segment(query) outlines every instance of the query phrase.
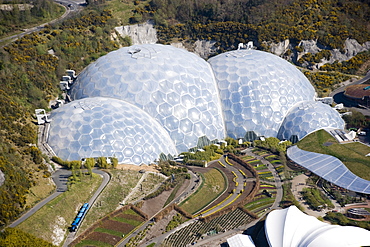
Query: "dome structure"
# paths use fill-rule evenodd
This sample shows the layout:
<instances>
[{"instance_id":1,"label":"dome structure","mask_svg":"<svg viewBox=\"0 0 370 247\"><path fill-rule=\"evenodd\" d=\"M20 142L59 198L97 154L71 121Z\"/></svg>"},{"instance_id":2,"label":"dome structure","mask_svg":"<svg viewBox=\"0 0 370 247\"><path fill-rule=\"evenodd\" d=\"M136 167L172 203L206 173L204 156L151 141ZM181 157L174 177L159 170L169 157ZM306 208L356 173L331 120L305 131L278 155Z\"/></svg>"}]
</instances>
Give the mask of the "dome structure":
<instances>
[{"instance_id":1,"label":"dome structure","mask_svg":"<svg viewBox=\"0 0 370 247\"><path fill-rule=\"evenodd\" d=\"M350 226L345 226L331 225L320 221L314 217L305 214L294 206L285 209L272 211L268 215L265 222L265 232L266 238L270 246L277 247L320 247L325 246L348 247L366 246L370 245L370 231L358 227Z\"/></svg>"},{"instance_id":2,"label":"dome structure","mask_svg":"<svg viewBox=\"0 0 370 247\"><path fill-rule=\"evenodd\" d=\"M110 98L94 97L74 101L58 109L52 111L49 135L47 142L57 156L70 161L93 157L116 157L120 163L134 164L139 165L143 163L148 164L158 158L161 153L168 154L175 154L176 150L175 146L167 132L150 116L142 110L135 106L123 101Z\"/></svg>"},{"instance_id":3,"label":"dome structure","mask_svg":"<svg viewBox=\"0 0 370 247\"><path fill-rule=\"evenodd\" d=\"M300 101L314 100L315 93L314 89L306 77L294 66L285 60L275 55L265 52L254 50L235 50L218 55L208 60L214 72L218 85L225 121L227 135L233 138L238 138L243 137L247 131L253 131L258 135L273 137L277 137L280 126L290 108Z\"/></svg>"},{"instance_id":4,"label":"dome structure","mask_svg":"<svg viewBox=\"0 0 370 247\"><path fill-rule=\"evenodd\" d=\"M199 137L206 136L211 140L225 138L225 130L217 87L211 67L206 61L194 54L182 49L158 44L147 44L121 48L100 58L80 73L70 91L71 98L75 100L90 97L111 97L123 100L135 105L146 112L160 123L167 131L175 143L178 152L188 151L189 148L196 146Z\"/></svg>"},{"instance_id":5,"label":"dome structure","mask_svg":"<svg viewBox=\"0 0 370 247\"><path fill-rule=\"evenodd\" d=\"M282 124L277 137L280 139L290 139L291 135L296 135L300 140L307 135L320 129L344 129L345 125L344 120L340 117L339 113L327 105L318 101L304 101L297 104L290 109Z\"/></svg>"}]
</instances>

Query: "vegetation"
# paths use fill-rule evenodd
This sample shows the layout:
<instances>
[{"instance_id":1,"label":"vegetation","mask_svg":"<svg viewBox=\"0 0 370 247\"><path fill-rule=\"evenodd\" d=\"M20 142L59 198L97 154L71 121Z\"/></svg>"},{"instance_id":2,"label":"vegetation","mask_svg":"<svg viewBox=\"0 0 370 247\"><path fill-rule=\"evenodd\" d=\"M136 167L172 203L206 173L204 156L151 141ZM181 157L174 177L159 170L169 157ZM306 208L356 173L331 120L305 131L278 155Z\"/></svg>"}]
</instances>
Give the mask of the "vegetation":
<instances>
[{"instance_id":1,"label":"vegetation","mask_svg":"<svg viewBox=\"0 0 370 247\"><path fill-rule=\"evenodd\" d=\"M328 133L324 130L319 130L307 136L298 143L298 147L304 150L318 153L327 154L335 157L341 160L347 167L350 170L355 174L363 179L370 180L370 157L365 157L366 154L370 153L370 148L367 146L357 142L345 144L341 144L337 143L335 139ZM323 145L325 143L332 143L332 145L327 146Z\"/></svg>"},{"instance_id":2,"label":"vegetation","mask_svg":"<svg viewBox=\"0 0 370 247\"><path fill-rule=\"evenodd\" d=\"M284 153L288 147L292 145L293 144L289 141L287 141L281 142L278 138L274 137L267 137L269 138L265 138L265 141L257 140L254 141L254 146L263 148L269 150L273 153Z\"/></svg>"},{"instance_id":3,"label":"vegetation","mask_svg":"<svg viewBox=\"0 0 370 247\"><path fill-rule=\"evenodd\" d=\"M360 112L356 111L357 110L352 110L350 115L345 115L342 117L345 122L346 122L346 126L348 129L353 128L359 129L360 128L367 128L370 126L370 122L369 119Z\"/></svg>"},{"instance_id":4,"label":"vegetation","mask_svg":"<svg viewBox=\"0 0 370 247\"><path fill-rule=\"evenodd\" d=\"M184 161L187 165L200 166L204 166L205 162L207 162L213 160L219 159L224 152L223 149L218 148L218 146L214 145L211 145L203 147L203 150L198 150L194 152L185 152L181 154L184 155Z\"/></svg>"},{"instance_id":5,"label":"vegetation","mask_svg":"<svg viewBox=\"0 0 370 247\"><path fill-rule=\"evenodd\" d=\"M102 179L99 175L93 174L92 179L84 179L76 186L72 186L69 191L63 193L48 203L19 225L16 228L33 235L41 238L55 245L61 244L73 220L83 203L87 202L92 195L101 183ZM64 233L61 236L60 233Z\"/></svg>"},{"instance_id":6,"label":"vegetation","mask_svg":"<svg viewBox=\"0 0 370 247\"><path fill-rule=\"evenodd\" d=\"M41 184L46 184L47 179L50 174L41 153L35 145L37 138L35 120L32 115L36 108L48 109L48 101L57 97L60 93L57 83L60 77L64 74L66 69L74 69L78 72L89 63L110 51L130 43L126 40L112 41L109 37L116 23L109 11L89 8L78 17L53 26L46 26L42 31L29 34L6 46L0 50L0 78L2 82L0 86L0 168L5 175L6 181L0 188L0 223L2 227L26 209L25 198L31 198L29 191L36 193L30 201L34 202L45 196L45 192L53 189L51 185L43 190L32 190L32 186L37 186ZM49 11L47 5L53 1L43 0L33 4L36 8L39 4L44 10L36 12L40 15L46 15L45 11ZM2 15L7 14L1 21L11 23L22 15L8 16L9 12L0 11ZM18 23L14 26L14 30L23 24ZM48 12L47 16L52 17L54 13ZM29 3L25 0L18 3ZM3 24L0 29L7 26Z\"/></svg>"},{"instance_id":7,"label":"vegetation","mask_svg":"<svg viewBox=\"0 0 370 247\"><path fill-rule=\"evenodd\" d=\"M35 246L42 247L53 247L54 245L40 238L38 238L30 234L15 228L8 228L1 232L0 233L0 246L14 247L23 246L27 246L31 247Z\"/></svg>"},{"instance_id":8,"label":"vegetation","mask_svg":"<svg viewBox=\"0 0 370 247\"><path fill-rule=\"evenodd\" d=\"M111 174L111 178L110 182L103 191L97 199L95 206L90 208L90 213L86 216L84 221L80 228L82 232L85 230L95 222L105 216L111 212L115 211L120 204L126 197L129 193L131 189L135 187L142 175L136 171L126 170L112 170L108 172Z\"/></svg>"},{"instance_id":9,"label":"vegetation","mask_svg":"<svg viewBox=\"0 0 370 247\"><path fill-rule=\"evenodd\" d=\"M334 208L334 206L330 200L322 193L316 188L303 188L302 192L301 192L305 201L307 202L312 209L317 210L321 210L327 208Z\"/></svg>"},{"instance_id":10,"label":"vegetation","mask_svg":"<svg viewBox=\"0 0 370 247\"><path fill-rule=\"evenodd\" d=\"M304 71L304 74L314 86L319 95L319 97L327 97L329 94L335 87L340 82L342 82L351 79L351 76L335 71L325 72L319 71L321 72L314 72L307 70L308 71Z\"/></svg>"},{"instance_id":11,"label":"vegetation","mask_svg":"<svg viewBox=\"0 0 370 247\"><path fill-rule=\"evenodd\" d=\"M292 205L294 205L302 211L304 211L303 210L299 203L295 198L291 190L291 183L284 183L283 185L282 183L283 193L283 197L280 203L280 207L286 208Z\"/></svg>"},{"instance_id":12,"label":"vegetation","mask_svg":"<svg viewBox=\"0 0 370 247\"><path fill-rule=\"evenodd\" d=\"M166 227L165 232L167 232L175 228L184 222L185 220L183 216L181 214L177 213L177 214L173 216L172 220L170 221Z\"/></svg>"},{"instance_id":13,"label":"vegetation","mask_svg":"<svg viewBox=\"0 0 370 247\"><path fill-rule=\"evenodd\" d=\"M20 32L27 27L32 27L35 25L43 23L56 18L62 15L65 10L60 6L56 4L50 0L41 0L37 1L25 0L7 1L2 0L0 3L0 37L8 36L16 32Z\"/></svg>"},{"instance_id":14,"label":"vegetation","mask_svg":"<svg viewBox=\"0 0 370 247\"><path fill-rule=\"evenodd\" d=\"M332 224L336 224L344 226L353 226L360 227L365 229L370 230L370 222L368 221L358 221L352 220L348 218L344 215L340 213L332 212L328 212L324 218L326 220L332 223Z\"/></svg>"},{"instance_id":15,"label":"vegetation","mask_svg":"<svg viewBox=\"0 0 370 247\"><path fill-rule=\"evenodd\" d=\"M182 209L193 214L199 211L211 202L225 190L226 186L226 182L224 177L220 171L216 169L212 169L202 174L204 175L203 183L195 193L186 200L179 205Z\"/></svg>"},{"instance_id":16,"label":"vegetation","mask_svg":"<svg viewBox=\"0 0 370 247\"><path fill-rule=\"evenodd\" d=\"M232 0L227 2L218 0L210 1L151 0L148 4L135 10L142 19L153 18L159 26L159 34L161 42L167 42L171 39L205 39L217 41L221 52L226 48L237 47L238 43L252 40L263 48L263 41L273 41L278 42L288 39L293 41L308 40L316 40L324 46L334 48L342 48L344 41L349 37L357 39L361 43L368 40L369 32L363 20L369 16L370 8L367 3L358 1L331 1L308 0L302 1L294 0L260 1L248 0L250 1ZM323 57L327 54L323 53Z\"/></svg>"}]
</instances>

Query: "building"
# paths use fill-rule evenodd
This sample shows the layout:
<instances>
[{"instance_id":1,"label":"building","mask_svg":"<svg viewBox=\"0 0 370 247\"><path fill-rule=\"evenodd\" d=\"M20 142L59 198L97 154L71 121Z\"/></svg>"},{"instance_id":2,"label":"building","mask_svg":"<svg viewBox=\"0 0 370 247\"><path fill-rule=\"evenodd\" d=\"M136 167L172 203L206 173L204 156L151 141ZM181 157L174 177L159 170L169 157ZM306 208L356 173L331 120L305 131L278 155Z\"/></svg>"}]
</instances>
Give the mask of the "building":
<instances>
[{"instance_id":1,"label":"building","mask_svg":"<svg viewBox=\"0 0 370 247\"><path fill-rule=\"evenodd\" d=\"M331 225L323 222L312 216L307 215L294 206L290 206L289 208L279 210L275 210L269 213L266 219L264 227L264 235L270 247L320 247L324 246L347 247L370 246L370 231L358 227L350 226ZM228 241L230 247L249 246L253 246L249 240L249 239L238 237L237 240L246 240L245 244L238 242Z\"/></svg>"}]
</instances>

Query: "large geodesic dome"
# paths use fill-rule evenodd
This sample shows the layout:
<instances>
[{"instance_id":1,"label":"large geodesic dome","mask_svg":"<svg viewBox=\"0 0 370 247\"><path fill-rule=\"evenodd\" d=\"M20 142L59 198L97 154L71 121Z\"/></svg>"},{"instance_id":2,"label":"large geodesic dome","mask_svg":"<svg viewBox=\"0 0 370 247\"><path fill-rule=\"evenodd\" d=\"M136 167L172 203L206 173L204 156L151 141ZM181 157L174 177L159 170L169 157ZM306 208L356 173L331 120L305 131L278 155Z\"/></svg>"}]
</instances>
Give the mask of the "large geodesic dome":
<instances>
[{"instance_id":1,"label":"large geodesic dome","mask_svg":"<svg viewBox=\"0 0 370 247\"><path fill-rule=\"evenodd\" d=\"M119 158L120 162L137 164L149 163L158 158L161 153L175 155L194 147L204 145L211 140L222 139L227 136L234 138L245 138L250 132L254 137L261 136L289 139L293 134L300 139L312 132L325 127L344 128L344 123L338 114L329 107L314 101L315 91L306 77L291 64L277 56L265 52L253 50L240 50L228 52L209 59L209 63L196 55L180 48L155 44L148 44L121 48L102 57L84 69L75 80L68 94L74 101L53 113L48 143L57 155L68 160L90 157L115 156Z\"/></svg>"},{"instance_id":2,"label":"large geodesic dome","mask_svg":"<svg viewBox=\"0 0 370 247\"><path fill-rule=\"evenodd\" d=\"M159 157L161 153L168 154L175 154L176 150L175 146L167 132L163 129L161 125L145 112L137 107L126 102L117 99L98 97L94 97L74 101L52 112L48 142L55 154L65 160L79 160L84 158L97 157L116 157L121 163L134 164L138 165L151 163Z\"/></svg>"},{"instance_id":3,"label":"large geodesic dome","mask_svg":"<svg viewBox=\"0 0 370 247\"><path fill-rule=\"evenodd\" d=\"M306 77L296 68L288 62L279 57L269 53L255 50L235 50L218 55L208 60L212 67L217 81L224 113L227 135L233 138L239 138L244 137L246 131L253 131L258 135L273 137L277 136L280 126L287 112L292 106L301 101L310 100L314 100L315 93L314 89Z\"/></svg>"},{"instance_id":4,"label":"large geodesic dome","mask_svg":"<svg viewBox=\"0 0 370 247\"><path fill-rule=\"evenodd\" d=\"M300 139L314 131L327 128L330 129L344 129L345 125L344 120L340 117L339 113L330 107L330 106L317 101L305 101L299 103L290 109L282 124L277 137L280 139L289 139L292 135L296 135Z\"/></svg>"},{"instance_id":5,"label":"large geodesic dome","mask_svg":"<svg viewBox=\"0 0 370 247\"><path fill-rule=\"evenodd\" d=\"M191 147L197 146L199 136L207 136L210 140L225 138L225 131L218 92L212 69L206 61L194 54L182 49L169 46L148 44L121 48L102 57L85 69L77 78L70 92L71 99L78 99L97 96L121 99L137 106L156 119L168 132L174 142L179 152L187 151Z\"/></svg>"}]
</instances>

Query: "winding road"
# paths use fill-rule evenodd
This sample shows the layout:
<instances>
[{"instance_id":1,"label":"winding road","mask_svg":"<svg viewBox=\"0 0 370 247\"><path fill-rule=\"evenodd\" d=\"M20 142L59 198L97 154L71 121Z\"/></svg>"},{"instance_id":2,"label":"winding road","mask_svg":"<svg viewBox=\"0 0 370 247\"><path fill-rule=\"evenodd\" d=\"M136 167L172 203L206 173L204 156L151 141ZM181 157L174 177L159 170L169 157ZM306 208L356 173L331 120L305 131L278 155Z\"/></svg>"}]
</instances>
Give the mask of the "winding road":
<instances>
[{"instance_id":1,"label":"winding road","mask_svg":"<svg viewBox=\"0 0 370 247\"><path fill-rule=\"evenodd\" d=\"M2 47L6 46L9 42L12 42L28 34L30 34L34 32L42 30L46 25L54 24L54 23L65 20L67 18L68 18L82 9L83 4L85 4L85 2L76 1L68 0L53 0L57 3L63 6L66 10L64 14L60 17L51 21L25 30L24 32L4 38L0 39L0 43L6 42L4 43L7 43L1 46Z\"/></svg>"},{"instance_id":2,"label":"winding road","mask_svg":"<svg viewBox=\"0 0 370 247\"><path fill-rule=\"evenodd\" d=\"M15 227L24 221L36 212L46 204L54 199L66 191L67 191L67 186L68 178L71 174L71 171L64 168L60 168L52 176L53 181L56 185L56 191L48 197L44 199L37 204L31 209L24 214L19 218L9 225L8 227ZM108 183L110 180L110 176L105 172L94 168L93 172L102 176L103 180L100 186L95 193L91 198L88 203L92 206L96 199Z\"/></svg>"}]
</instances>

